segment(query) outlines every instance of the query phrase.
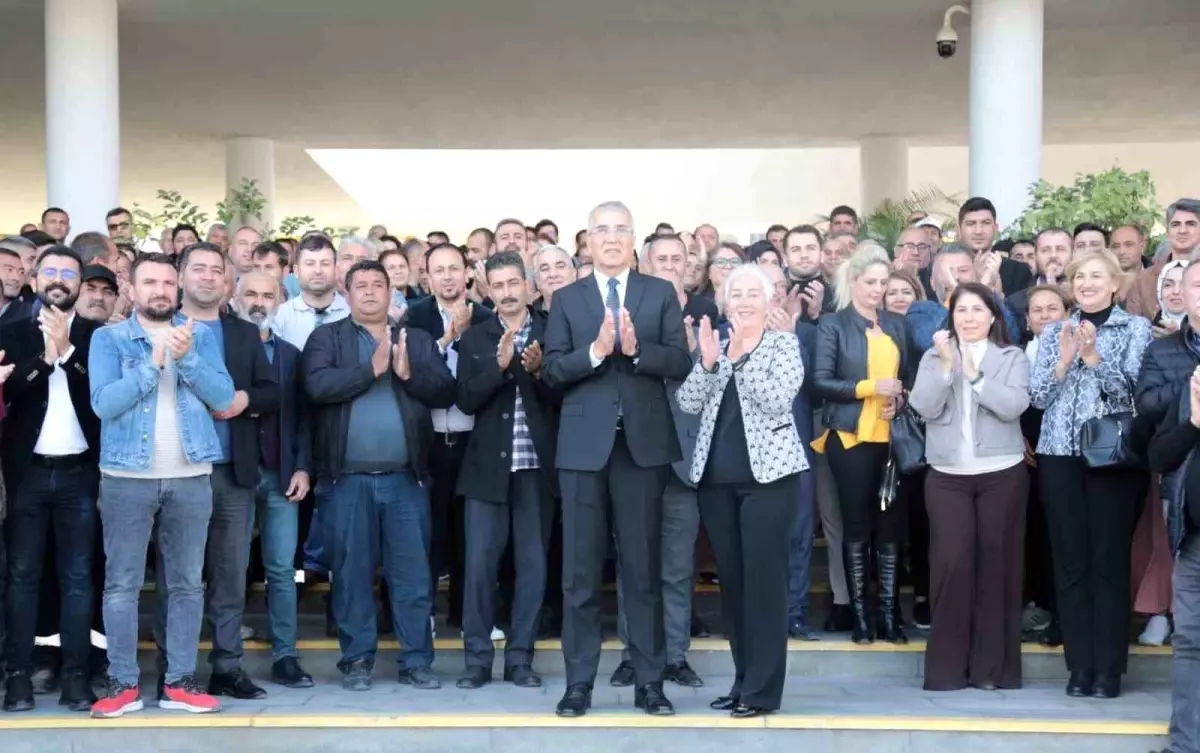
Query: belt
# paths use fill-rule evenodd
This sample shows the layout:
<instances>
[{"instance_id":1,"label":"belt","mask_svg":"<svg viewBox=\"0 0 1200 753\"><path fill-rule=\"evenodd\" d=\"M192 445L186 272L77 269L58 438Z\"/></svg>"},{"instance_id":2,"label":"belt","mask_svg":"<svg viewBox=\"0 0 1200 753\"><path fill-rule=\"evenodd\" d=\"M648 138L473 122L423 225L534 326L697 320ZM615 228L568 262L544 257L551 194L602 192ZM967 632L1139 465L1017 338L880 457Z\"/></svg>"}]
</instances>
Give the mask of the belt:
<instances>
[{"instance_id":1,"label":"belt","mask_svg":"<svg viewBox=\"0 0 1200 753\"><path fill-rule=\"evenodd\" d=\"M460 439L464 439L470 435L469 431L464 432L435 432L435 435L441 439L445 446L452 447L457 445Z\"/></svg>"},{"instance_id":2,"label":"belt","mask_svg":"<svg viewBox=\"0 0 1200 753\"><path fill-rule=\"evenodd\" d=\"M71 455L59 456L48 456L33 454L31 458L30 465L51 469L65 469L72 468L91 463L88 452Z\"/></svg>"}]
</instances>

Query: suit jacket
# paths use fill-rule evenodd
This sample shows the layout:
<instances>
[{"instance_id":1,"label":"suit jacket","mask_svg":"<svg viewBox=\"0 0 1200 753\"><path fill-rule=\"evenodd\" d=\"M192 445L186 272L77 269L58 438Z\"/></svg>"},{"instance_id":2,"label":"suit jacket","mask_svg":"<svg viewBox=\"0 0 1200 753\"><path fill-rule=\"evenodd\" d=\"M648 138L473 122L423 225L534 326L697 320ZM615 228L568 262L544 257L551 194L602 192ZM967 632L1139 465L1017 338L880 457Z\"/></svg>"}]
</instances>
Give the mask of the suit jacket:
<instances>
[{"instance_id":1,"label":"suit jacket","mask_svg":"<svg viewBox=\"0 0 1200 753\"><path fill-rule=\"evenodd\" d=\"M1033 275L1027 264L1006 258L1001 261L999 275L1003 293L1001 297L1012 295L1031 286L1033 279Z\"/></svg>"},{"instance_id":2,"label":"suit jacket","mask_svg":"<svg viewBox=\"0 0 1200 753\"><path fill-rule=\"evenodd\" d=\"M598 472L607 464L617 432L618 404L622 407L626 442L634 462L641 467L665 466L682 458L671 415L664 379L684 380L691 369L681 309L673 286L669 282L629 271L624 306L632 318L640 350L636 360L615 351L596 368L592 368L589 351L607 311L595 277L589 277L566 286L555 293L547 327L543 380L563 393L557 452L559 469Z\"/></svg>"},{"instance_id":3,"label":"suit jacket","mask_svg":"<svg viewBox=\"0 0 1200 753\"><path fill-rule=\"evenodd\" d=\"M410 304L405 315L405 325L425 331L436 340L440 340L445 334L445 329L438 305L436 296L430 295ZM482 305L472 305L472 311L471 322L472 326L479 324L495 317L495 312Z\"/></svg>"},{"instance_id":4,"label":"suit jacket","mask_svg":"<svg viewBox=\"0 0 1200 753\"><path fill-rule=\"evenodd\" d=\"M2 330L9 325L22 320L27 320L31 318L32 310L31 305L19 299L13 299L0 315L0 347L3 347Z\"/></svg>"},{"instance_id":5,"label":"suit jacket","mask_svg":"<svg viewBox=\"0 0 1200 753\"><path fill-rule=\"evenodd\" d=\"M9 404L0 450L6 479L15 489L32 456L43 426L48 405L49 379L55 368L46 364L42 357L45 351L44 339L37 321L27 318L21 318L0 329L0 337L5 353L3 363L17 365L6 384L5 397ZM66 373L69 394L89 449L88 453L93 462L99 463L100 441L100 422L91 406L88 363L92 334L102 325L76 314L70 326L68 337L75 350L61 367Z\"/></svg>"},{"instance_id":6,"label":"suit jacket","mask_svg":"<svg viewBox=\"0 0 1200 753\"><path fill-rule=\"evenodd\" d=\"M790 412L794 398L804 381L804 372L797 340L793 334L767 330L757 347L735 366L722 352L716 363L716 371L709 373L698 360L679 390L677 397L681 410L702 416L691 469L691 480L697 484L703 476L709 455L717 417L729 380L734 379L745 432L745 439L753 475L757 482L765 484L808 469L808 463Z\"/></svg>"},{"instance_id":7,"label":"suit jacket","mask_svg":"<svg viewBox=\"0 0 1200 753\"><path fill-rule=\"evenodd\" d=\"M280 408L276 413L263 415L259 421L276 421L279 434L280 456L279 460L280 482L285 489L295 471L303 471L313 476L311 459L312 441L308 399L304 392L301 365L301 353L295 346L276 335L274 339L275 354L271 365L280 391Z\"/></svg>"},{"instance_id":8,"label":"suit jacket","mask_svg":"<svg viewBox=\"0 0 1200 753\"><path fill-rule=\"evenodd\" d=\"M267 359L257 326L233 316L223 315L220 319L224 348L226 368L232 379L235 391L245 391L248 397L248 405L242 413L229 421L231 440L230 450L235 479L239 486L256 488L259 478L259 458L258 419L264 414L278 413L281 403L281 393L276 370Z\"/></svg>"},{"instance_id":9,"label":"suit jacket","mask_svg":"<svg viewBox=\"0 0 1200 753\"><path fill-rule=\"evenodd\" d=\"M811 461L809 444L814 438L813 422L814 406L819 402L815 394L811 377L805 378L793 401L792 411L795 425L806 457ZM794 331L797 337L804 374L811 375L815 349L817 327L813 324L798 320Z\"/></svg>"},{"instance_id":10,"label":"suit jacket","mask_svg":"<svg viewBox=\"0 0 1200 753\"><path fill-rule=\"evenodd\" d=\"M514 410L516 395L520 393L528 427L548 489L557 497L558 492L555 458L559 396L539 378L526 372L517 353L502 373L497 362L497 351L505 327L497 316L467 330L460 340L456 405L466 414L476 416L462 465L471 471L459 474L456 493L465 497L500 503L507 502L512 461ZM530 310L531 329L526 345L545 340L545 317Z\"/></svg>"}]
</instances>

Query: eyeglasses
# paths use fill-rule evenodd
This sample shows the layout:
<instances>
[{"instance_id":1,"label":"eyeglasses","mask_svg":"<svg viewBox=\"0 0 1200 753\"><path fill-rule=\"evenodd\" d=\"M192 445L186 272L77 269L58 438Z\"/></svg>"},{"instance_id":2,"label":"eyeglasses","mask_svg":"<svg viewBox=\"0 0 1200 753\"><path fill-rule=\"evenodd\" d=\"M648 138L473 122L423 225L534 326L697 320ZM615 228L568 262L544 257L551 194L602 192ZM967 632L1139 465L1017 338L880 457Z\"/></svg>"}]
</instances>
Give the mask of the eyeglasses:
<instances>
[{"instance_id":1,"label":"eyeglasses","mask_svg":"<svg viewBox=\"0 0 1200 753\"><path fill-rule=\"evenodd\" d=\"M44 267L38 270L38 274L49 279L58 279L67 282L72 281L78 278L79 273L75 271L67 269L59 269L51 267L48 268Z\"/></svg>"},{"instance_id":2,"label":"eyeglasses","mask_svg":"<svg viewBox=\"0 0 1200 753\"><path fill-rule=\"evenodd\" d=\"M895 246L896 251L917 251L922 253L930 251L932 247L929 243L902 243Z\"/></svg>"},{"instance_id":3,"label":"eyeglasses","mask_svg":"<svg viewBox=\"0 0 1200 753\"><path fill-rule=\"evenodd\" d=\"M109 233L119 230L128 230L131 226L131 222L119 222L117 223L108 223L107 226Z\"/></svg>"},{"instance_id":4,"label":"eyeglasses","mask_svg":"<svg viewBox=\"0 0 1200 753\"><path fill-rule=\"evenodd\" d=\"M621 225L613 226L599 225L589 229L588 234L594 237L606 237L610 235L615 235L618 237L628 237L634 235L631 227Z\"/></svg>"},{"instance_id":5,"label":"eyeglasses","mask_svg":"<svg viewBox=\"0 0 1200 753\"><path fill-rule=\"evenodd\" d=\"M713 267L725 269L733 269L743 264L742 260L735 258L718 258L711 261L711 266Z\"/></svg>"}]
</instances>

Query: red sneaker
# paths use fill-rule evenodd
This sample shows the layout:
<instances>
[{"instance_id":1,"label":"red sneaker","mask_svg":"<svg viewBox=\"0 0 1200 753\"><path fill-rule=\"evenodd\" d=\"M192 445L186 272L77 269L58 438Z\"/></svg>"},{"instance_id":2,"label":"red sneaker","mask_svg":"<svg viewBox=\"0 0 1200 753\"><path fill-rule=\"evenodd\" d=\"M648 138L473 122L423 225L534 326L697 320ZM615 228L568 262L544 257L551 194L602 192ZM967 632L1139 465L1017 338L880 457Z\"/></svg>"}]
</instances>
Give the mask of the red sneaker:
<instances>
[{"instance_id":1,"label":"red sneaker","mask_svg":"<svg viewBox=\"0 0 1200 753\"><path fill-rule=\"evenodd\" d=\"M216 712L221 710L221 704L216 698L204 692L201 685L191 674L174 683L164 685L164 697L158 703L159 708L185 711L198 714Z\"/></svg>"},{"instance_id":2,"label":"red sneaker","mask_svg":"<svg viewBox=\"0 0 1200 753\"><path fill-rule=\"evenodd\" d=\"M130 712L143 710L143 705L138 686L128 686L111 677L108 680L107 690L105 696L96 701L91 707L90 713L93 718L116 718Z\"/></svg>"}]
</instances>

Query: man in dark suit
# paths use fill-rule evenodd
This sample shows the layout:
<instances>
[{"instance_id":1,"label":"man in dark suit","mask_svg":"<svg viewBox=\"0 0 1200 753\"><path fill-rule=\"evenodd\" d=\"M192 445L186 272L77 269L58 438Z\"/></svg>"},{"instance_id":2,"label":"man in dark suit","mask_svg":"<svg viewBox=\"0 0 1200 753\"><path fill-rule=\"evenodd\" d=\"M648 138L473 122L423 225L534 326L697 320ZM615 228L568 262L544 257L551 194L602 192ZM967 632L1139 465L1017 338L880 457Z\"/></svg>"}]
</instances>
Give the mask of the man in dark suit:
<instances>
[{"instance_id":1,"label":"man in dark suit","mask_svg":"<svg viewBox=\"0 0 1200 753\"><path fill-rule=\"evenodd\" d=\"M635 273L633 218L625 205L615 202L599 205L589 216L588 243L595 266L593 275L557 291L549 319L543 379L564 393L557 450L563 501L564 550L564 650L568 688L556 711L560 716L579 717L589 709L602 640L599 595L610 515L617 540L619 571L623 586L631 656L636 675L635 705L652 715L675 713L662 690L665 655L660 574L662 498L672 463L682 458L672 420L664 380L684 380L691 368L680 306L671 283Z\"/></svg>"},{"instance_id":2,"label":"man in dark suit","mask_svg":"<svg viewBox=\"0 0 1200 753\"><path fill-rule=\"evenodd\" d=\"M213 463L211 479L213 506L207 542L205 570L205 619L212 633L213 646L209 659L213 666L208 693L247 700L265 697L266 691L254 683L240 666L243 649L241 632L245 608L246 575L258 477L259 446L258 416L279 411L280 392L276 374L262 347L257 327L238 318L219 314L226 295L226 267L232 263L216 245L202 242L185 247L179 255L179 278L182 291L181 314L211 330L233 382L235 392L232 406L212 414L224 461ZM164 636L167 588L162 576L166 569L159 566L158 607L156 614L156 636ZM160 650L160 658L165 664L165 653Z\"/></svg>"},{"instance_id":3,"label":"man in dark suit","mask_svg":"<svg viewBox=\"0 0 1200 753\"><path fill-rule=\"evenodd\" d=\"M33 249L32 243L18 236L0 239L0 327L30 317L30 305L21 299L22 290L25 283L25 274L22 256L22 252L26 247Z\"/></svg>"},{"instance_id":4,"label":"man in dark suit","mask_svg":"<svg viewBox=\"0 0 1200 753\"><path fill-rule=\"evenodd\" d=\"M258 426L259 448L259 479L255 494L255 511L267 584L267 603L273 662L271 681L288 688L306 688L313 686L313 679L300 667L297 648L298 597L294 582L294 562L299 530L299 504L309 492L311 485L311 431L308 418L308 403L301 380L300 351L271 331L270 324L285 295L280 280L267 272L252 272L239 278L235 301L238 315L258 329L264 352L273 369L280 392L279 412L260 415Z\"/></svg>"},{"instance_id":5,"label":"man in dark suit","mask_svg":"<svg viewBox=\"0 0 1200 753\"><path fill-rule=\"evenodd\" d=\"M63 674L61 704L75 711L86 711L95 700L89 684L90 637L97 596L93 575L104 570L95 564L98 528L97 497L100 423L91 407L87 365L91 336L98 326L75 312L83 266L77 253L64 246L53 246L45 252L33 278L42 305L37 319L21 318L4 327L0 336L4 349L4 363L15 367L4 394L9 404L0 451L9 499L7 526L10 582L5 607L9 629L6 648L8 669L4 710L23 711L34 708L32 674L34 645L40 614L46 623L42 630L61 635ZM47 548L56 550L47 573L43 571ZM41 588L43 578L56 582Z\"/></svg>"},{"instance_id":6,"label":"man in dark suit","mask_svg":"<svg viewBox=\"0 0 1200 753\"><path fill-rule=\"evenodd\" d=\"M789 552L789 635L794 638L810 641L820 640L818 634L807 624L807 602L810 580L814 525L813 516L816 503L816 494L814 473L797 474L799 512ZM793 417L802 448L811 464L814 459L808 445L813 439L813 406L816 401L810 376L816 339L816 326L800 319L795 325L794 331L798 339L805 378L801 388L793 402Z\"/></svg>"},{"instance_id":7,"label":"man in dark suit","mask_svg":"<svg viewBox=\"0 0 1200 753\"><path fill-rule=\"evenodd\" d=\"M430 455L432 536L430 562L434 588L443 568L449 571L449 591L447 625L460 625L463 600L464 530L463 500L456 492L460 472L474 420L455 406L431 411L435 436ZM496 315L483 305L475 305L467 299L467 282L470 270L466 255L459 247L447 243L433 246L427 251L425 264L432 294L412 304L404 320L407 326L422 330L432 336L452 375L456 375L459 356L459 338L475 325L493 319Z\"/></svg>"},{"instance_id":8,"label":"man in dark suit","mask_svg":"<svg viewBox=\"0 0 1200 753\"><path fill-rule=\"evenodd\" d=\"M1000 257L992 248L1000 229L994 204L985 197L971 197L961 206L958 213L958 242L971 250L976 267L977 278L1003 298L1030 287L1034 278L1027 264Z\"/></svg>"},{"instance_id":9,"label":"man in dark suit","mask_svg":"<svg viewBox=\"0 0 1200 753\"><path fill-rule=\"evenodd\" d=\"M458 406L476 419L463 463L471 472L460 476L457 490L466 500L465 595L462 614L467 673L458 682L459 688L477 689L490 681L495 649L490 636L493 626L496 586L501 557L511 537L515 575L511 624L506 640L504 679L520 687L540 687L541 679L531 667L546 579L547 551L557 486L555 471L556 412L555 395L540 378L545 319L528 306L525 263L517 252L503 251L486 260L487 294L496 302L498 316L469 329L461 340L458 367Z\"/></svg>"}]
</instances>

